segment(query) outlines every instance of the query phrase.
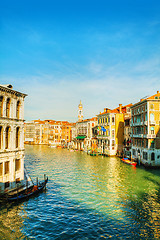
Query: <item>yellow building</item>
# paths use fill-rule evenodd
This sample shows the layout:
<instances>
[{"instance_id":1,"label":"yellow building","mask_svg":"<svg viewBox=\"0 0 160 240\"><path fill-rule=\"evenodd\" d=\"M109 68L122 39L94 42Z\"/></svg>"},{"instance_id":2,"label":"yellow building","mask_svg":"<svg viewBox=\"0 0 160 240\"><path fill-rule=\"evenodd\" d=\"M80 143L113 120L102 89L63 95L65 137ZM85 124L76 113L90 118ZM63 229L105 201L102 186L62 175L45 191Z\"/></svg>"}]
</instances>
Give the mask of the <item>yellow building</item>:
<instances>
[{"instance_id":1,"label":"yellow building","mask_svg":"<svg viewBox=\"0 0 160 240\"><path fill-rule=\"evenodd\" d=\"M98 149L99 153L101 153L105 155L114 156L114 155L123 153L124 133L124 115L127 111L130 106L130 104L126 106L121 106L123 105L119 104L119 107L115 109L111 110L112 109L105 108L103 113L98 114L98 137L97 135L98 141Z\"/></svg>"},{"instance_id":2,"label":"yellow building","mask_svg":"<svg viewBox=\"0 0 160 240\"><path fill-rule=\"evenodd\" d=\"M134 159L138 159L138 161L145 165L150 166L160 166L160 94L158 90L157 93L154 95L145 99L141 99L138 103L134 104L131 108L131 113L132 117L131 121L132 135L132 158Z\"/></svg>"},{"instance_id":3,"label":"yellow building","mask_svg":"<svg viewBox=\"0 0 160 240\"><path fill-rule=\"evenodd\" d=\"M48 138L47 140L48 134L48 124L45 123L45 121L38 120L34 120L35 126L35 139L34 144L48 144Z\"/></svg>"}]
</instances>

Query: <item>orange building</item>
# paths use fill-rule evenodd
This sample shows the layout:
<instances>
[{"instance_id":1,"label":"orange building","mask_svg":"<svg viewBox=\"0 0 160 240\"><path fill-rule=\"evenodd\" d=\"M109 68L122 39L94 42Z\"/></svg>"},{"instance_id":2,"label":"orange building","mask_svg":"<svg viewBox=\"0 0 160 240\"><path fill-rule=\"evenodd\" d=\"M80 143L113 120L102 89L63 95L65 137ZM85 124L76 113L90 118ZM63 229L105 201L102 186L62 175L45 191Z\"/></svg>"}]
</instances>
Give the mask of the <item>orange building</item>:
<instances>
[{"instance_id":1,"label":"orange building","mask_svg":"<svg viewBox=\"0 0 160 240\"><path fill-rule=\"evenodd\" d=\"M43 120L33 120L35 121L27 122L25 124L25 143L36 144L44 144L54 146L59 146L64 145L62 146L67 146L69 142L71 142L72 137L72 133L71 128L73 124L68 122L69 121L63 121L47 120L41 121Z\"/></svg>"},{"instance_id":2,"label":"orange building","mask_svg":"<svg viewBox=\"0 0 160 240\"><path fill-rule=\"evenodd\" d=\"M70 141L71 143L72 136L71 132L71 128L72 124L67 122L62 122L62 137L61 142L63 146L67 146Z\"/></svg>"}]
</instances>

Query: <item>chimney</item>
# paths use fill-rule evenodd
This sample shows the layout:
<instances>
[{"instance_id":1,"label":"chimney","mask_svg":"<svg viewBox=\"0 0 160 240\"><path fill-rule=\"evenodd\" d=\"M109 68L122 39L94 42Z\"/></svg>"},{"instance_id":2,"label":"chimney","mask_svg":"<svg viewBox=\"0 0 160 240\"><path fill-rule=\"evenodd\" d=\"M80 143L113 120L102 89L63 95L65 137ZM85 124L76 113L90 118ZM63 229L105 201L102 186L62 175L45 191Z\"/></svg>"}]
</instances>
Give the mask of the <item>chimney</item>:
<instances>
[{"instance_id":1,"label":"chimney","mask_svg":"<svg viewBox=\"0 0 160 240\"><path fill-rule=\"evenodd\" d=\"M109 109L108 108L104 108L104 112L106 112L106 114Z\"/></svg>"},{"instance_id":2,"label":"chimney","mask_svg":"<svg viewBox=\"0 0 160 240\"><path fill-rule=\"evenodd\" d=\"M157 91L157 94L159 94L159 91Z\"/></svg>"},{"instance_id":3,"label":"chimney","mask_svg":"<svg viewBox=\"0 0 160 240\"><path fill-rule=\"evenodd\" d=\"M122 112L122 104L119 104L119 110L121 114Z\"/></svg>"}]
</instances>

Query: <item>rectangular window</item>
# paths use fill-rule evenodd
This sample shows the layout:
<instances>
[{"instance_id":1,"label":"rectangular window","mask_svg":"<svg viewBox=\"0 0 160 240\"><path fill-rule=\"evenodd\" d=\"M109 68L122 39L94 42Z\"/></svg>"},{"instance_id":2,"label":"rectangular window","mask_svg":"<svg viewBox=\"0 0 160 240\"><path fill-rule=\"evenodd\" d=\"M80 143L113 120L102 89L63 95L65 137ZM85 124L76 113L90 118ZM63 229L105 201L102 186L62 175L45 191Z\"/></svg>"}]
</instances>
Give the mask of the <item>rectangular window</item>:
<instances>
[{"instance_id":1,"label":"rectangular window","mask_svg":"<svg viewBox=\"0 0 160 240\"><path fill-rule=\"evenodd\" d=\"M0 176L4 175L3 174L3 163L0 163Z\"/></svg>"},{"instance_id":2,"label":"rectangular window","mask_svg":"<svg viewBox=\"0 0 160 240\"><path fill-rule=\"evenodd\" d=\"M2 149L2 127L0 127L0 149Z\"/></svg>"},{"instance_id":3,"label":"rectangular window","mask_svg":"<svg viewBox=\"0 0 160 240\"><path fill-rule=\"evenodd\" d=\"M154 104L150 104L150 110L154 110Z\"/></svg>"},{"instance_id":4,"label":"rectangular window","mask_svg":"<svg viewBox=\"0 0 160 240\"><path fill-rule=\"evenodd\" d=\"M145 106L145 110L147 110L147 103Z\"/></svg>"},{"instance_id":5,"label":"rectangular window","mask_svg":"<svg viewBox=\"0 0 160 240\"><path fill-rule=\"evenodd\" d=\"M151 127L151 134L154 134L154 127Z\"/></svg>"},{"instance_id":6,"label":"rectangular window","mask_svg":"<svg viewBox=\"0 0 160 240\"><path fill-rule=\"evenodd\" d=\"M16 159L15 162L15 171L21 170L20 169L20 164L21 166L20 162L21 164L20 159Z\"/></svg>"},{"instance_id":7,"label":"rectangular window","mask_svg":"<svg viewBox=\"0 0 160 240\"><path fill-rule=\"evenodd\" d=\"M114 130L112 130L112 138L114 138Z\"/></svg>"},{"instance_id":8,"label":"rectangular window","mask_svg":"<svg viewBox=\"0 0 160 240\"><path fill-rule=\"evenodd\" d=\"M5 174L9 174L9 161L8 161L6 162L5 163Z\"/></svg>"},{"instance_id":9,"label":"rectangular window","mask_svg":"<svg viewBox=\"0 0 160 240\"><path fill-rule=\"evenodd\" d=\"M154 122L154 113L150 113L150 121L153 122Z\"/></svg>"},{"instance_id":10,"label":"rectangular window","mask_svg":"<svg viewBox=\"0 0 160 240\"><path fill-rule=\"evenodd\" d=\"M9 181L7 182L5 182L5 188L8 188L10 184Z\"/></svg>"},{"instance_id":11,"label":"rectangular window","mask_svg":"<svg viewBox=\"0 0 160 240\"><path fill-rule=\"evenodd\" d=\"M155 142L153 141L152 140L150 148L153 149L155 148Z\"/></svg>"},{"instance_id":12,"label":"rectangular window","mask_svg":"<svg viewBox=\"0 0 160 240\"><path fill-rule=\"evenodd\" d=\"M143 152L143 159L147 160L147 152Z\"/></svg>"},{"instance_id":13,"label":"rectangular window","mask_svg":"<svg viewBox=\"0 0 160 240\"><path fill-rule=\"evenodd\" d=\"M112 117L112 124L114 124L114 117Z\"/></svg>"}]
</instances>

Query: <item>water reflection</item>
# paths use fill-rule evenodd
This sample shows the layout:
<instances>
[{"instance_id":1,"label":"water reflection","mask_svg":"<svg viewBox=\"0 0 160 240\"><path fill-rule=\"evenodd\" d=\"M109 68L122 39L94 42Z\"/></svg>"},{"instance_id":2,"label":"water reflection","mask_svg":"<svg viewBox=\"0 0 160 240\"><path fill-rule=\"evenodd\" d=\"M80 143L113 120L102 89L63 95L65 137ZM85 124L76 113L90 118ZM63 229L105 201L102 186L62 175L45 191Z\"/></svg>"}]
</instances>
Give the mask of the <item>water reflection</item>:
<instances>
[{"instance_id":1,"label":"water reflection","mask_svg":"<svg viewBox=\"0 0 160 240\"><path fill-rule=\"evenodd\" d=\"M27 214L26 214L24 209L23 208L23 204L20 206L16 206L12 204L6 204L5 206L1 206L0 211L0 239L7 240L15 240L24 239L28 239L25 234L24 235L22 228L23 230L24 225L23 223L25 218L27 218Z\"/></svg>"},{"instance_id":2,"label":"water reflection","mask_svg":"<svg viewBox=\"0 0 160 240\"><path fill-rule=\"evenodd\" d=\"M16 207L11 208L10 211L15 211L15 217L10 217L10 223L12 227L7 229L8 235L14 228L14 234L22 239L26 237L36 239L99 239L103 238L122 239L151 239L160 238L160 204L160 189L159 185L160 181L160 172L157 170L146 170L142 167L134 168L125 164L115 157L110 158L99 156L92 157L82 152L69 152L68 150L54 149L47 146L26 146L26 165L34 181L38 174L42 179L45 172L49 177L49 182L47 187L47 191L32 199ZM7 217L7 210L2 209L1 223ZM17 218L17 225L13 220ZM6 228L2 226L3 231Z\"/></svg>"}]
</instances>

